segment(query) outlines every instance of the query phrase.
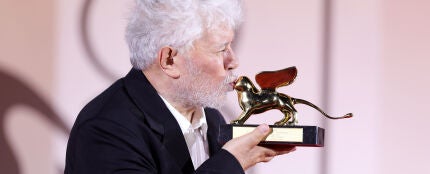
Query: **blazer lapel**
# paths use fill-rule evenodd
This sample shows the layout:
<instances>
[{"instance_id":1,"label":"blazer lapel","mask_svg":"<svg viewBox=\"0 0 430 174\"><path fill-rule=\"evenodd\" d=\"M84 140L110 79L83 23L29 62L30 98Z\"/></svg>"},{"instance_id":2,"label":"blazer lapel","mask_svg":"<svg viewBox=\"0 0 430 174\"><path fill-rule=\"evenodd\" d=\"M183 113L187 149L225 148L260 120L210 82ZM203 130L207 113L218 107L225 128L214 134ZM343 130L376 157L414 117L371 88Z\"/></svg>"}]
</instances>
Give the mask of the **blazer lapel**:
<instances>
[{"instance_id":1,"label":"blazer lapel","mask_svg":"<svg viewBox=\"0 0 430 174\"><path fill-rule=\"evenodd\" d=\"M183 173L192 173L194 169L183 134L177 122L164 103L156 91L144 75L140 70L132 69L124 79L125 86L130 96L143 114L150 128L155 132L160 135L162 143L182 172Z\"/></svg>"},{"instance_id":2,"label":"blazer lapel","mask_svg":"<svg viewBox=\"0 0 430 174\"><path fill-rule=\"evenodd\" d=\"M220 125L225 124L225 122L223 118L219 112L217 110L209 108L206 108L205 111L207 121L208 125L208 129L207 133L209 149L210 156L212 156L221 149L222 146L221 145L218 140L219 135Z\"/></svg>"}]
</instances>

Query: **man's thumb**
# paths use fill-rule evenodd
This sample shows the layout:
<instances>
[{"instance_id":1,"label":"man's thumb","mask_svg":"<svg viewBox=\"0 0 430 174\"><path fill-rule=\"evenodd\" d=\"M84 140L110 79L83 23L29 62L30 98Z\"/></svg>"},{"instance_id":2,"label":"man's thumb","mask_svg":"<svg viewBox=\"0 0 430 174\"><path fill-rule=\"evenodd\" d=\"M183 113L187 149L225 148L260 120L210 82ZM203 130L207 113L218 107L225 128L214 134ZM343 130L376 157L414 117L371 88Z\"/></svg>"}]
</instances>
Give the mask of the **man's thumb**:
<instances>
[{"instance_id":1,"label":"man's thumb","mask_svg":"<svg viewBox=\"0 0 430 174\"><path fill-rule=\"evenodd\" d=\"M251 132L246 135L248 137L246 138L252 139L249 141L253 143L251 144L254 145L254 146L261 142L261 140L267 136L271 131L269 126L265 124L261 124L263 125L260 125Z\"/></svg>"}]
</instances>

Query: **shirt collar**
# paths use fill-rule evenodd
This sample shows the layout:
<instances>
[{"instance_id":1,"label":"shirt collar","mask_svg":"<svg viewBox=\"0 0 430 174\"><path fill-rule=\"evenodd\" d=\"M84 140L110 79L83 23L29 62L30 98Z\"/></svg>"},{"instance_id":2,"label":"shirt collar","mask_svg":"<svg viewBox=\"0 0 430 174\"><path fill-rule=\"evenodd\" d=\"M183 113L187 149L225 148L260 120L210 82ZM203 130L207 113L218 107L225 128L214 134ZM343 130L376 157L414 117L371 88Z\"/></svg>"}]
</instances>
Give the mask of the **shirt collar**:
<instances>
[{"instance_id":1,"label":"shirt collar","mask_svg":"<svg viewBox=\"0 0 430 174\"><path fill-rule=\"evenodd\" d=\"M180 127L182 132L184 135L193 131L199 128L201 128L201 130L205 141L207 138L207 128L208 130L207 122L204 110L202 107L195 111L200 113L195 113L201 115L200 119L193 124L192 124L177 110L164 98L160 95L161 98L178 123Z\"/></svg>"}]
</instances>

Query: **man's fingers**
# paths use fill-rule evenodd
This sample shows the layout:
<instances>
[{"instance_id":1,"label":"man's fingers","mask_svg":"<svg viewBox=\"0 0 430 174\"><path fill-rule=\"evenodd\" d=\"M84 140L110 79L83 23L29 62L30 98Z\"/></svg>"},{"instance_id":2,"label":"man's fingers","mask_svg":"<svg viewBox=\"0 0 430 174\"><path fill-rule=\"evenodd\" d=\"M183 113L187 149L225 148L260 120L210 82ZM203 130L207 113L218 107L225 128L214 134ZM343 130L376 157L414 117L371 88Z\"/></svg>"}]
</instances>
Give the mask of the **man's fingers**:
<instances>
[{"instance_id":1,"label":"man's fingers","mask_svg":"<svg viewBox=\"0 0 430 174\"><path fill-rule=\"evenodd\" d=\"M243 168L245 170L259 162L267 162L271 160L278 155L287 153L295 150L295 146L283 146L275 147L277 146L271 147L266 147L266 145L260 146L258 145L271 131L270 127L265 124L260 125L251 132L244 135L240 137L235 138L226 143L223 148L231 153L239 162Z\"/></svg>"},{"instance_id":2,"label":"man's fingers","mask_svg":"<svg viewBox=\"0 0 430 174\"><path fill-rule=\"evenodd\" d=\"M281 145L277 145L263 144L265 145L260 145L260 146L268 148L273 150L277 152L277 155L280 155L292 152L296 150L296 146L291 146Z\"/></svg>"},{"instance_id":3,"label":"man's fingers","mask_svg":"<svg viewBox=\"0 0 430 174\"><path fill-rule=\"evenodd\" d=\"M258 148L261 152L261 154L265 157L273 157L277 155L277 152L273 150L267 148L261 147L255 147Z\"/></svg>"},{"instance_id":4,"label":"man's fingers","mask_svg":"<svg viewBox=\"0 0 430 174\"><path fill-rule=\"evenodd\" d=\"M262 162L267 162L268 159L271 159L277 155L277 153L276 151L263 147L257 146L253 148L249 153L250 156L248 157L255 156L255 163Z\"/></svg>"},{"instance_id":5,"label":"man's fingers","mask_svg":"<svg viewBox=\"0 0 430 174\"><path fill-rule=\"evenodd\" d=\"M281 155L286 154L292 152L294 152L296 150L295 146L294 148L287 150L277 150L277 155Z\"/></svg>"},{"instance_id":6,"label":"man's fingers","mask_svg":"<svg viewBox=\"0 0 430 174\"><path fill-rule=\"evenodd\" d=\"M274 156L269 157L263 158L265 159L260 162L268 162L274 158Z\"/></svg>"}]
</instances>

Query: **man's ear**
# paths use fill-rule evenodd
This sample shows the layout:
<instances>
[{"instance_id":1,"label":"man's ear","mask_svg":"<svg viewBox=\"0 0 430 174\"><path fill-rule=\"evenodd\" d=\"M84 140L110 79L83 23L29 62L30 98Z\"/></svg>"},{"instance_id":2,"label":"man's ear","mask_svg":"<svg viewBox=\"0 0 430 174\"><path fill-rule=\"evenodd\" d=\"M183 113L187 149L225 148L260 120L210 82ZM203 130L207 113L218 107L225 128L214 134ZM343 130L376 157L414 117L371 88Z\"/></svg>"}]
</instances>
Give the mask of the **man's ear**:
<instances>
[{"instance_id":1,"label":"man's ear","mask_svg":"<svg viewBox=\"0 0 430 174\"><path fill-rule=\"evenodd\" d=\"M159 64L162 70L169 76L173 78L179 78L180 74L180 72L175 63L175 58L177 54L177 51L173 48L169 46L166 46L161 48L158 54L158 58Z\"/></svg>"}]
</instances>

